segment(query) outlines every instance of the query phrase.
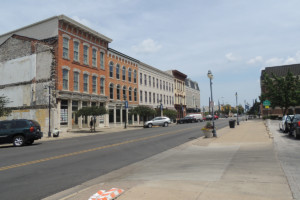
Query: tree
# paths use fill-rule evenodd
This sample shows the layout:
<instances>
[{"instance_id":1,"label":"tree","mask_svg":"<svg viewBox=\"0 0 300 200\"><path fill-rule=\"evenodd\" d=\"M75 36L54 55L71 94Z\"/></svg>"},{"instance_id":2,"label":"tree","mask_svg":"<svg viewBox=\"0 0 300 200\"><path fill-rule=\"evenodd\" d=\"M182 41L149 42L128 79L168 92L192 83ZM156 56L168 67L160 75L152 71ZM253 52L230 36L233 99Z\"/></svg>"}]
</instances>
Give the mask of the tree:
<instances>
[{"instance_id":1,"label":"tree","mask_svg":"<svg viewBox=\"0 0 300 200\"><path fill-rule=\"evenodd\" d=\"M107 114L107 110L103 107L97 107L93 106L91 107L84 107L77 111L76 114L77 117L83 116L87 117L88 116L93 116L92 122L94 127L94 132L95 130L95 122L96 116Z\"/></svg>"},{"instance_id":2,"label":"tree","mask_svg":"<svg viewBox=\"0 0 300 200\"><path fill-rule=\"evenodd\" d=\"M229 113L231 110L231 105L229 104L227 104L223 106L223 113L227 115L229 115Z\"/></svg>"},{"instance_id":3,"label":"tree","mask_svg":"<svg viewBox=\"0 0 300 200\"><path fill-rule=\"evenodd\" d=\"M299 78L298 76L294 76L289 70L287 74L288 75L281 77L276 76L272 72L271 76L265 73L263 74L264 78L263 81L263 89L262 93L260 97L261 101L268 100L271 102L271 106L273 109L277 106L281 108L283 116L284 115L286 114L289 107L297 105L298 102L299 104L300 92L300 87Z\"/></svg>"},{"instance_id":4,"label":"tree","mask_svg":"<svg viewBox=\"0 0 300 200\"><path fill-rule=\"evenodd\" d=\"M163 112L163 114L171 119L172 122L175 118L176 120L177 115L177 111L173 110L165 109Z\"/></svg>"},{"instance_id":5,"label":"tree","mask_svg":"<svg viewBox=\"0 0 300 200\"><path fill-rule=\"evenodd\" d=\"M150 116L154 116L156 112L155 111L155 110L147 106L141 105L138 106L130 110L130 114L133 115L131 114L136 114L141 115L139 116L143 118L143 122L144 121L146 117Z\"/></svg>"},{"instance_id":6,"label":"tree","mask_svg":"<svg viewBox=\"0 0 300 200\"><path fill-rule=\"evenodd\" d=\"M8 98L4 96L0 96L0 117L4 116L8 116L11 112L11 109L6 107L7 104L11 102Z\"/></svg>"}]
</instances>

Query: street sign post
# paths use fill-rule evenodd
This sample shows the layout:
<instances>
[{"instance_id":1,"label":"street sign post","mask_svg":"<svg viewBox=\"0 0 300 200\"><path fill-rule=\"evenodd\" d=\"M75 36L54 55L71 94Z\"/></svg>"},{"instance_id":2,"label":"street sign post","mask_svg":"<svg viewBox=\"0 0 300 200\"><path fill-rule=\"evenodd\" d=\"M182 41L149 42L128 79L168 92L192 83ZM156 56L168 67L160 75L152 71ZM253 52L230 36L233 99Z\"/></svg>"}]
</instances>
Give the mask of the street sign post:
<instances>
[{"instance_id":1,"label":"street sign post","mask_svg":"<svg viewBox=\"0 0 300 200\"><path fill-rule=\"evenodd\" d=\"M268 100L266 100L263 102L263 106L270 106L271 104L272 103Z\"/></svg>"}]
</instances>

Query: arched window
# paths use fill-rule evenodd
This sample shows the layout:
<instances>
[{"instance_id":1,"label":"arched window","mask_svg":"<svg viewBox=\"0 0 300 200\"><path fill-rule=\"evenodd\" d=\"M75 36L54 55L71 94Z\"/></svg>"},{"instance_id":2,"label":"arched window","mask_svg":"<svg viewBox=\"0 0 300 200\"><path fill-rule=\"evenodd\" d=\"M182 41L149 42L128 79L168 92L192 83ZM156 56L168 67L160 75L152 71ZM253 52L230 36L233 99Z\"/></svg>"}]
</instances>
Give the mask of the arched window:
<instances>
[{"instance_id":1,"label":"arched window","mask_svg":"<svg viewBox=\"0 0 300 200\"><path fill-rule=\"evenodd\" d=\"M63 69L63 88L64 90L68 90L69 88L69 70L67 69Z\"/></svg>"},{"instance_id":2,"label":"arched window","mask_svg":"<svg viewBox=\"0 0 300 200\"><path fill-rule=\"evenodd\" d=\"M111 79L113 76L113 67L114 63L111 61L109 65L109 71L110 73L109 72Z\"/></svg>"},{"instance_id":3,"label":"arched window","mask_svg":"<svg viewBox=\"0 0 300 200\"><path fill-rule=\"evenodd\" d=\"M137 89L135 87L134 92L134 101L137 101Z\"/></svg>"},{"instance_id":4,"label":"arched window","mask_svg":"<svg viewBox=\"0 0 300 200\"><path fill-rule=\"evenodd\" d=\"M132 101L132 89L133 88L129 87L129 101Z\"/></svg>"},{"instance_id":5,"label":"arched window","mask_svg":"<svg viewBox=\"0 0 300 200\"><path fill-rule=\"evenodd\" d=\"M137 83L137 72L138 71L134 70L134 83Z\"/></svg>"},{"instance_id":6,"label":"arched window","mask_svg":"<svg viewBox=\"0 0 300 200\"><path fill-rule=\"evenodd\" d=\"M100 94L104 94L105 83L105 79L106 78L102 77L100 79Z\"/></svg>"},{"instance_id":7,"label":"arched window","mask_svg":"<svg viewBox=\"0 0 300 200\"><path fill-rule=\"evenodd\" d=\"M120 85L117 85L117 89L116 87L117 93L117 99L120 100Z\"/></svg>"},{"instance_id":8,"label":"arched window","mask_svg":"<svg viewBox=\"0 0 300 200\"><path fill-rule=\"evenodd\" d=\"M110 88L109 86L110 90L110 99L113 99L114 98L113 89L114 86L113 83L110 83Z\"/></svg>"},{"instance_id":9,"label":"arched window","mask_svg":"<svg viewBox=\"0 0 300 200\"><path fill-rule=\"evenodd\" d=\"M132 71L131 68L129 68L128 73L128 81L131 82Z\"/></svg>"},{"instance_id":10,"label":"arched window","mask_svg":"<svg viewBox=\"0 0 300 200\"><path fill-rule=\"evenodd\" d=\"M124 65L122 68L122 80L126 80L126 69Z\"/></svg>"},{"instance_id":11,"label":"arched window","mask_svg":"<svg viewBox=\"0 0 300 200\"><path fill-rule=\"evenodd\" d=\"M119 64L117 64L116 69L116 78L119 79L120 79L120 68Z\"/></svg>"},{"instance_id":12,"label":"arched window","mask_svg":"<svg viewBox=\"0 0 300 200\"><path fill-rule=\"evenodd\" d=\"M126 90L126 86L123 86L123 98L124 100L127 99Z\"/></svg>"}]
</instances>

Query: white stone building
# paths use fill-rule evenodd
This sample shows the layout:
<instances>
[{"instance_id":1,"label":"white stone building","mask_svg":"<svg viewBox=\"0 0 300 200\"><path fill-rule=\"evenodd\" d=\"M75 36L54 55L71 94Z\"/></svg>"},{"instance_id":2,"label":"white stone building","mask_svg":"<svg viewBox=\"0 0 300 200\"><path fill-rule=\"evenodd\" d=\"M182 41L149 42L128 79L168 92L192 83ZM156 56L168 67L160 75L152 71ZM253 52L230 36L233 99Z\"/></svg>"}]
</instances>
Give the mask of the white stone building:
<instances>
[{"instance_id":1,"label":"white stone building","mask_svg":"<svg viewBox=\"0 0 300 200\"><path fill-rule=\"evenodd\" d=\"M186 105L187 113L192 113L199 112L200 108L200 90L197 82L190 80L192 79L186 78L185 81L186 99Z\"/></svg>"},{"instance_id":2,"label":"white stone building","mask_svg":"<svg viewBox=\"0 0 300 200\"><path fill-rule=\"evenodd\" d=\"M174 80L173 76L156 68L144 63L140 62L139 67L139 105L145 105L149 106L153 108L160 108L161 103L163 108L164 109L174 109Z\"/></svg>"}]
</instances>

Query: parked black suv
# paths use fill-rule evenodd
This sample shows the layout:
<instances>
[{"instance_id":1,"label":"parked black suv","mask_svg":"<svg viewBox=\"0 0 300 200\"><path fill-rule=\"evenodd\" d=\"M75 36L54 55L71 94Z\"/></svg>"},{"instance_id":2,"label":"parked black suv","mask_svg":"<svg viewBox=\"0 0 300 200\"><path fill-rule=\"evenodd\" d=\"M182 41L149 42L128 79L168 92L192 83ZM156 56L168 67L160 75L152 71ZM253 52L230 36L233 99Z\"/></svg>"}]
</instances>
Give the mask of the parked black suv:
<instances>
[{"instance_id":1,"label":"parked black suv","mask_svg":"<svg viewBox=\"0 0 300 200\"><path fill-rule=\"evenodd\" d=\"M36 140L40 139L43 137L43 133L41 132L41 128L39 123L33 120L23 119L17 119L15 120L10 120L0 121L0 144L11 143L15 146L22 146L25 144L32 145L35 139Z\"/></svg>"},{"instance_id":2,"label":"parked black suv","mask_svg":"<svg viewBox=\"0 0 300 200\"><path fill-rule=\"evenodd\" d=\"M300 139L300 114L295 114L293 118L291 124L289 135L293 135L295 139Z\"/></svg>"}]
</instances>

